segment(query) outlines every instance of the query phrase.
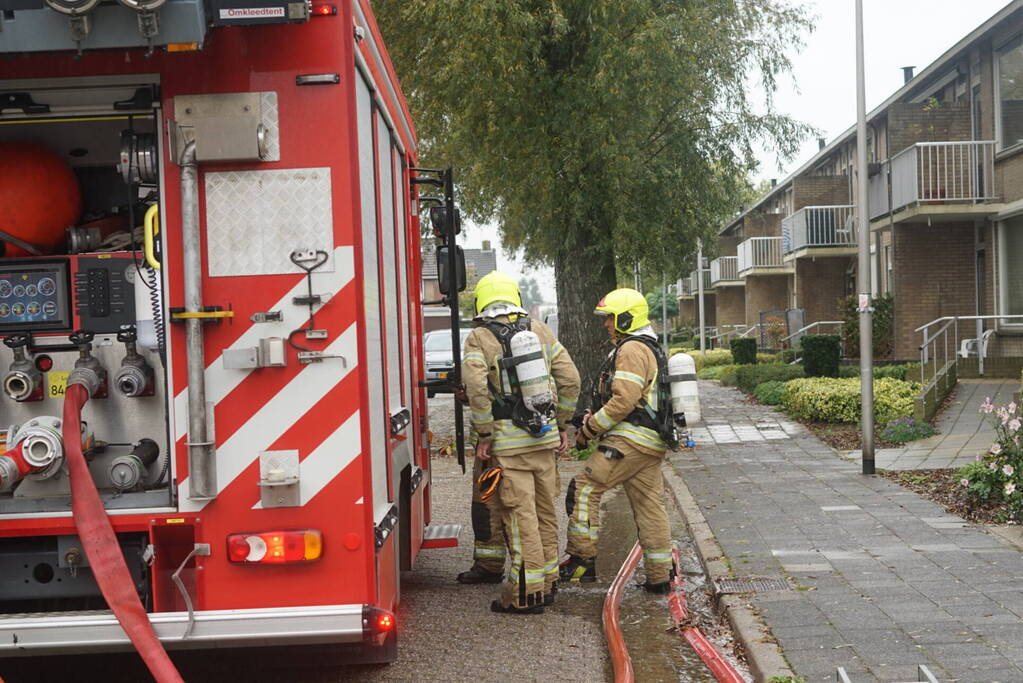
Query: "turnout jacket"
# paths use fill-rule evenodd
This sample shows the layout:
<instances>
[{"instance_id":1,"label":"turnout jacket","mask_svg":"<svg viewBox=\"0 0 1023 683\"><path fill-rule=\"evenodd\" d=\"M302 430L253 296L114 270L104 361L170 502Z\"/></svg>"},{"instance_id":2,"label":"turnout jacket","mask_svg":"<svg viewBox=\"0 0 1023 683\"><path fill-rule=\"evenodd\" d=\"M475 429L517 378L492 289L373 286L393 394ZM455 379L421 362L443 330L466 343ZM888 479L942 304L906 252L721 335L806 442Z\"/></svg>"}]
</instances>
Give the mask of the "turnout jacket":
<instances>
[{"instance_id":1,"label":"turnout jacket","mask_svg":"<svg viewBox=\"0 0 1023 683\"><path fill-rule=\"evenodd\" d=\"M588 418L583 428L584 435L588 438L600 438L601 445L619 449L623 446L641 451L651 456L661 456L667 449L665 442L655 430L629 422L625 419L636 410L648 404L655 412L657 408L657 388L658 366L654 353L641 341L622 341L615 351L615 363L608 376L602 376L599 381L603 383L610 382L610 398ZM607 394L606 388L601 386L601 393Z\"/></svg>"},{"instance_id":2,"label":"turnout jacket","mask_svg":"<svg viewBox=\"0 0 1023 683\"><path fill-rule=\"evenodd\" d=\"M501 343L491 331L481 326L473 330L466 339L463 356L462 373L474 428L482 441L493 441L492 452L499 455L512 455L556 448L560 442L558 432L553 429L537 438L517 426L509 419L494 419L492 408L493 395L491 387L501 388L500 368L498 364L505 354ZM548 369L557 389L557 428L562 432L574 413L580 389L579 374L568 352L544 323L532 319L530 330L539 336ZM511 321L506 314L492 319L506 324Z\"/></svg>"}]
</instances>

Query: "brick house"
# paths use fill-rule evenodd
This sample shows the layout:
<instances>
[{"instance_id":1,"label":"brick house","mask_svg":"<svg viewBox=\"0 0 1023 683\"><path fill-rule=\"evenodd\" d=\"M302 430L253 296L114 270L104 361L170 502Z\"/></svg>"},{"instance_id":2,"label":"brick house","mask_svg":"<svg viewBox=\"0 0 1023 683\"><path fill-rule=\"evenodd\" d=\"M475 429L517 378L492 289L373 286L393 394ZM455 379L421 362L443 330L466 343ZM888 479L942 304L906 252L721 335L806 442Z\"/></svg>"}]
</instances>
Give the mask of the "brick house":
<instances>
[{"instance_id":1,"label":"brick house","mask_svg":"<svg viewBox=\"0 0 1023 683\"><path fill-rule=\"evenodd\" d=\"M1023 0L1014 0L914 77L909 72L903 86L867 115L871 276L873 293L892 293L895 309L894 358L917 359L923 335L916 329L943 316L1023 315ZM789 308L802 310L806 323L838 319L838 299L855 291L858 206L854 206L856 130L852 127L816 154L720 231L710 277L717 291L718 321L739 319L737 290L743 290L745 325L756 324L761 311ZM991 333L991 355L1023 355L1023 319L1000 318L981 322L982 329ZM977 336L977 326L961 324L959 338L950 341L955 351L964 339Z\"/></svg>"}]
</instances>

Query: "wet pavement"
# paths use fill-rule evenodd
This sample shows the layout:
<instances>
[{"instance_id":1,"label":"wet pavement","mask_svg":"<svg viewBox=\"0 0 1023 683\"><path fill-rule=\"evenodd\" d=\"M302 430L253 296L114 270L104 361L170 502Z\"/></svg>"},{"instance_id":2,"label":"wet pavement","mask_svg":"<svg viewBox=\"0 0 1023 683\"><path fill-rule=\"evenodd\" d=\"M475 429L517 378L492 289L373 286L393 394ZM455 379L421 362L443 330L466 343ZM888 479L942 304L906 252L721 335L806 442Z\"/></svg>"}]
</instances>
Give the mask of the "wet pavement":
<instances>
[{"instance_id":1,"label":"wet pavement","mask_svg":"<svg viewBox=\"0 0 1023 683\"><path fill-rule=\"evenodd\" d=\"M926 664L941 681L1023 681L1023 562L1018 550L923 498L881 477L861 475L858 463L848 462L805 430L770 439L752 435L786 419L781 414L743 398L739 391L700 381L701 400L706 429L695 450L671 458L726 555L725 561L735 578L783 578L792 589L749 593L748 602L765 620L795 673L809 682L835 680L835 667L845 667L853 681L915 681L917 664Z\"/></svg>"},{"instance_id":2,"label":"wet pavement","mask_svg":"<svg viewBox=\"0 0 1023 683\"><path fill-rule=\"evenodd\" d=\"M280 658L253 662L244 655L204 652L173 655L188 683L221 681L320 683L347 681L472 681L545 680L588 681L612 680L612 673L601 624L601 611L606 590L636 539L636 530L626 496L620 490L605 495L597 583L564 587L555 606L539 616L496 615L489 611L489 603L498 595L499 585L463 586L453 581L456 574L471 565L472 541L469 519L469 475L463 475L453 457L434 458L432 499L435 521L464 524L459 548L423 551L413 571L402 575L402 603L398 611L399 659L392 665L356 666L320 665L299 650L280 650ZM673 629L665 597L648 594L634 583L642 578L642 566L622 597L621 623L639 681L713 681L696 656ZM120 654L46 659L17 664L0 663L0 674L7 683L77 680L81 681L130 682L151 680L135 654ZM731 646L715 615L702 572L677 511L669 504L673 533L681 552L690 590L689 607L705 625L704 632L728 652ZM453 427L450 396L431 400L432 424L436 443L444 444ZM560 464L562 492L583 463L571 461ZM563 539L564 543L564 505L558 503Z\"/></svg>"}]
</instances>

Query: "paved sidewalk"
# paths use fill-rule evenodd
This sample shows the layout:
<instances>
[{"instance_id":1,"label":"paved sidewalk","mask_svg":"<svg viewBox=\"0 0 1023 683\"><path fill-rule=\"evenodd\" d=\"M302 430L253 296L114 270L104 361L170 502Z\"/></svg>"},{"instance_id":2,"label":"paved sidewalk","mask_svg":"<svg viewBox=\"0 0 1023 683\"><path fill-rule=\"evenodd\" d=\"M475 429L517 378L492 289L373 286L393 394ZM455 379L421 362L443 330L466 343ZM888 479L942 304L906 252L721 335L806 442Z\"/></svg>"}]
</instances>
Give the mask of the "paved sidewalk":
<instances>
[{"instance_id":1,"label":"paved sidewalk","mask_svg":"<svg viewBox=\"0 0 1023 683\"><path fill-rule=\"evenodd\" d=\"M1013 400L1013 393L1019 389L1019 380L1004 380L968 379L959 381L951 399L938 419L937 426L939 434L910 443L903 448L879 449L875 452L876 468L898 470L957 468L974 461L976 454L985 452L990 447L993 437L992 424L977 410L987 396L997 405L1006 404ZM862 452L856 450L847 452L842 455L858 462Z\"/></svg>"},{"instance_id":2,"label":"paved sidewalk","mask_svg":"<svg viewBox=\"0 0 1023 683\"><path fill-rule=\"evenodd\" d=\"M768 408L747 401L735 390L700 382L701 400L707 427L694 451L672 455L672 462L686 482L720 544L736 577L788 578L794 589L750 594L750 604L762 614L795 672L809 681L833 681L837 666L844 666L854 681L915 681L917 664L927 664L941 681L1023 681L1023 562L1019 552L925 499L886 480L860 474L858 464L846 461L804 429L785 430L786 418ZM763 432L777 432L776 424L788 438L765 438Z\"/></svg>"}]
</instances>

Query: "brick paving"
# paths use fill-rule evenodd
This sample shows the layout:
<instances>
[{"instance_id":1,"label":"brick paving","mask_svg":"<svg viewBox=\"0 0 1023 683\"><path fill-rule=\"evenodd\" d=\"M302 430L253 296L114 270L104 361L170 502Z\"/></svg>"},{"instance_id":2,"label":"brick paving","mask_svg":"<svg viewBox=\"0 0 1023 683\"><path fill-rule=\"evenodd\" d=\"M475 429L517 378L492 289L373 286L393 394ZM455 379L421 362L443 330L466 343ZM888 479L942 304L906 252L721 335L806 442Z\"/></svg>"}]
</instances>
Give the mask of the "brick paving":
<instances>
[{"instance_id":1,"label":"brick paving","mask_svg":"<svg viewBox=\"0 0 1023 683\"><path fill-rule=\"evenodd\" d=\"M875 452L876 468L900 470L955 468L973 462L976 454L986 452L992 443L993 429L989 420L977 410L987 396L997 405L1006 404L1013 400L1013 393L1020 389L1018 380L990 379L967 379L960 380L951 399L938 418L937 425L939 433L934 436L912 442L901 448L879 449ZM861 456L860 450L845 452L846 457L859 461Z\"/></svg>"},{"instance_id":2,"label":"brick paving","mask_svg":"<svg viewBox=\"0 0 1023 683\"><path fill-rule=\"evenodd\" d=\"M700 386L705 425L696 431L697 449L672 456L672 462L695 497L737 577L787 578L794 590L751 594L750 603L765 619L795 672L809 681L834 681L836 667L844 666L854 681L915 681L917 664L926 664L941 681L1023 681L1023 566L1019 552L985 531L943 511L939 506L882 478L860 475L859 464L845 460L821 441L770 408L749 402L736 390L701 381Z\"/></svg>"}]
</instances>

